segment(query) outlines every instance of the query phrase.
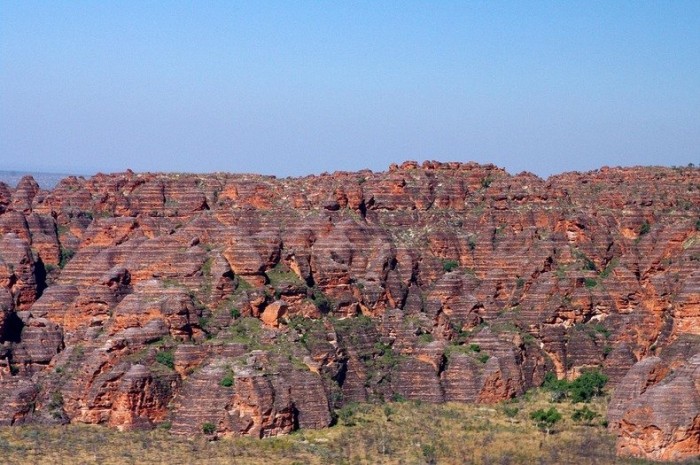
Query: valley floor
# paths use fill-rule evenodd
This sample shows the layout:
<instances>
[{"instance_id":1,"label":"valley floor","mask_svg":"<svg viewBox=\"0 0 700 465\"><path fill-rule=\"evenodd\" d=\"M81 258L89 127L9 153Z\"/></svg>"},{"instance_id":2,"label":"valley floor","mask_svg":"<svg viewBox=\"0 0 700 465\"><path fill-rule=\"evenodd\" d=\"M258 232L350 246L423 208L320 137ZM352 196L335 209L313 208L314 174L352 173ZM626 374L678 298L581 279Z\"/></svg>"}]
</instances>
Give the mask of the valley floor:
<instances>
[{"instance_id":1,"label":"valley floor","mask_svg":"<svg viewBox=\"0 0 700 465\"><path fill-rule=\"evenodd\" d=\"M489 406L448 403L441 405L411 402L395 402L378 405L360 404L347 406L338 412L338 425L322 430L302 430L288 436L263 439L237 438L209 441L204 436L188 439L171 435L165 430L121 432L104 427L90 426L41 427L37 426L5 427L0 429L0 458L7 464L152 464L348 464L499 464L650 464L655 462L614 457L614 438L604 426L606 400L596 399L588 407L600 415L586 425L572 421L572 414L584 404L561 403L551 404L546 392L531 392L516 401ZM530 418L531 411L553 405L563 416L548 435L539 430Z\"/></svg>"}]
</instances>

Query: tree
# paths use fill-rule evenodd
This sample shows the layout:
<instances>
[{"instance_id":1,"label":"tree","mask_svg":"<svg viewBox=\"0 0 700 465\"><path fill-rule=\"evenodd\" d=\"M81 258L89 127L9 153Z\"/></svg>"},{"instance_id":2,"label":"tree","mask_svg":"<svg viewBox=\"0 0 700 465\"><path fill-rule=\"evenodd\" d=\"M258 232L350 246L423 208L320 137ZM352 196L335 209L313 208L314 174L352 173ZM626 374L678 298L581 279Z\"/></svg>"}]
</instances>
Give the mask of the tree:
<instances>
[{"instance_id":1,"label":"tree","mask_svg":"<svg viewBox=\"0 0 700 465\"><path fill-rule=\"evenodd\" d=\"M584 402L589 402L593 397L602 395L604 387L608 380L607 376L597 370L595 371L585 372L572 382L569 389L572 401L575 403Z\"/></svg>"},{"instance_id":2,"label":"tree","mask_svg":"<svg viewBox=\"0 0 700 465\"><path fill-rule=\"evenodd\" d=\"M535 423L539 429L547 434L550 434L552 427L558 422L562 419L562 414L558 412L556 408L551 407L547 410L539 409L531 413L530 417Z\"/></svg>"}]
</instances>

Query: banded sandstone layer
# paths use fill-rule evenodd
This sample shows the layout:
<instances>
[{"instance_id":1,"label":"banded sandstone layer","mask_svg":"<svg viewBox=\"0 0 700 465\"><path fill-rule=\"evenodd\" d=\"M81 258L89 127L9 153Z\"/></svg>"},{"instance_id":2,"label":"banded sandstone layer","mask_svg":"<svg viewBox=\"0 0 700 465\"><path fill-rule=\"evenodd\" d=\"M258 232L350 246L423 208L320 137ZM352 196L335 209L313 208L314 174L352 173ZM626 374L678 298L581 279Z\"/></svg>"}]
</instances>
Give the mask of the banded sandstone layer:
<instances>
[{"instance_id":1,"label":"banded sandstone layer","mask_svg":"<svg viewBox=\"0 0 700 465\"><path fill-rule=\"evenodd\" d=\"M567 173L544 180L526 172L513 177L494 165L407 162L386 172L337 173L290 179L251 175L120 174L64 179L53 191L43 191L27 176L13 189L0 183L0 420L3 424L80 422L131 428L170 424L176 434L245 435L260 437L331 425L334 409L350 402L402 398L434 402L454 401L492 403L518 395L541 383L547 370L571 379L588 368L601 367L617 388L611 402L610 425L617 434L619 453L678 460L700 454L700 336L700 170L693 168L607 168L587 173Z\"/></svg>"}]
</instances>

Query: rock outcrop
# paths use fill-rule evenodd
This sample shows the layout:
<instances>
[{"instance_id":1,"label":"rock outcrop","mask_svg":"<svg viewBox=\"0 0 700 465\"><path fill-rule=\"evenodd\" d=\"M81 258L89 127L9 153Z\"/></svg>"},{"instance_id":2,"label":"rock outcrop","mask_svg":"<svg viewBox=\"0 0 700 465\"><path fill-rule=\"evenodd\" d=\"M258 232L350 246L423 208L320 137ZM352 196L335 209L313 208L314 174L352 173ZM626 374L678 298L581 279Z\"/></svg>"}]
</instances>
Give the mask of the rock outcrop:
<instances>
[{"instance_id":1,"label":"rock outcrop","mask_svg":"<svg viewBox=\"0 0 700 465\"><path fill-rule=\"evenodd\" d=\"M48 193L27 177L15 188L0 183L0 362L1 422L11 424L33 421L99 423L127 429L169 424L175 434L267 436L331 425L334 410L347 402L405 398L431 402L500 402L541 383L547 370L570 379L599 366L619 387L611 404L610 423L620 437L619 452L661 458L685 457L697 450L697 417L670 418L664 409L669 396L681 395L692 411L695 355L693 337L700 336L700 170L696 168L605 168L587 173L566 173L543 180L527 172L513 176L492 165L408 161L383 173L365 171L283 179L259 175L127 173L66 178Z\"/></svg>"},{"instance_id":2,"label":"rock outcrop","mask_svg":"<svg viewBox=\"0 0 700 465\"><path fill-rule=\"evenodd\" d=\"M696 458L700 455L700 352L676 370L658 382L658 376L664 371L663 362L657 358L640 361L624 379L613 402L615 407L608 416L613 421L612 426L618 433L617 450L619 454L646 457L656 460L682 460ZM631 388L632 392L625 392L623 388Z\"/></svg>"}]
</instances>

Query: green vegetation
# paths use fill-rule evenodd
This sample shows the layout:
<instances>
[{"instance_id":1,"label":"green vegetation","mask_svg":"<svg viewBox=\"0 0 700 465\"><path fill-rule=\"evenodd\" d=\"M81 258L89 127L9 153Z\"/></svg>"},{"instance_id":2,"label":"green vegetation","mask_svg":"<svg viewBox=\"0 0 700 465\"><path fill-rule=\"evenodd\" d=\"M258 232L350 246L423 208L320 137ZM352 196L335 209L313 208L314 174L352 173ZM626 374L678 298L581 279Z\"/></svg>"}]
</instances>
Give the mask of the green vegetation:
<instances>
[{"instance_id":1,"label":"green vegetation","mask_svg":"<svg viewBox=\"0 0 700 465\"><path fill-rule=\"evenodd\" d=\"M233 387L234 385L234 379L232 374L228 374L219 382L220 386L225 387Z\"/></svg>"},{"instance_id":2,"label":"green vegetation","mask_svg":"<svg viewBox=\"0 0 700 465\"><path fill-rule=\"evenodd\" d=\"M585 278L584 283L586 288L591 288L596 287L598 283L597 280L596 280L592 278Z\"/></svg>"},{"instance_id":3,"label":"green vegetation","mask_svg":"<svg viewBox=\"0 0 700 465\"><path fill-rule=\"evenodd\" d=\"M455 260L446 260L442 262L442 267L445 272L450 272L456 269L459 265L459 263Z\"/></svg>"},{"instance_id":4,"label":"green vegetation","mask_svg":"<svg viewBox=\"0 0 700 465\"><path fill-rule=\"evenodd\" d=\"M594 398L603 394L603 389L609 378L597 370L582 373L578 378L571 382L563 379L558 381L555 374L550 372L545 375L545 380L543 384L543 388L551 392L553 400L558 401L568 398L574 403L589 402Z\"/></svg>"},{"instance_id":5,"label":"green vegetation","mask_svg":"<svg viewBox=\"0 0 700 465\"><path fill-rule=\"evenodd\" d=\"M71 249L61 247L60 251L60 255L59 268L63 269L71 258L75 255L75 251Z\"/></svg>"},{"instance_id":6,"label":"green vegetation","mask_svg":"<svg viewBox=\"0 0 700 465\"><path fill-rule=\"evenodd\" d=\"M257 348L258 342L263 330L261 321L259 319L252 317L243 317L233 321L229 328L231 335L232 342L244 343L248 345L250 349Z\"/></svg>"},{"instance_id":7,"label":"green vegetation","mask_svg":"<svg viewBox=\"0 0 700 465\"><path fill-rule=\"evenodd\" d=\"M589 425L571 419L578 406L566 402L557 404L556 409L563 417L555 423L555 435L543 438L530 415L540 409L546 413L551 406L544 392L533 390L527 400L521 398L496 407L454 403L438 405L408 401L381 405L349 404L338 411L338 422L334 427L317 430L300 430L290 435L261 439L250 437L225 437L217 441L208 440L216 431L216 423L198 425L202 435L192 438L171 435L167 430L172 425L165 421L153 430L121 431L96 425L26 426L0 427L0 451L3 463L9 465L31 464L50 465L62 463L120 465L139 463L164 464L205 463L209 465L239 464L258 465L322 464L355 465L381 464L386 465L437 463L443 465L530 464L553 465L565 464L652 465L650 461L615 457L614 438L597 418ZM605 417L605 403L596 398L589 407Z\"/></svg>"},{"instance_id":8,"label":"green vegetation","mask_svg":"<svg viewBox=\"0 0 700 465\"><path fill-rule=\"evenodd\" d=\"M230 314L233 319L237 319L241 317L241 313L239 309L235 307L234 307L230 309Z\"/></svg>"},{"instance_id":9,"label":"green vegetation","mask_svg":"<svg viewBox=\"0 0 700 465\"><path fill-rule=\"evenodd\" d=\"M645 235L649 233L651 229L649 222L645 220L642 224L640 228L639 234L640 236Z\"/></svg>"},{"instance_id":10,"label":"green vegetation","mask_svg":"<svg viewBox=\"0 0 700 465\"><path fill-rule=\"evenodd\" d=\"M590 402L593 397L602 395L604 386L605 386L608 380L607 376L596 370L596 371L585 372L572 382L570 384L570 392L571 398L574 403L583 402Z\"/></svg>"},{"instance_id":11,"label":"green vegetation","mask_svg":"<svg viewBox=\"0 0 700 465\"><path fill-rule=\"evenodd\" d=\"M590 426L593 424L593 420L600 416L600 414L592 410L586 405L583 408L574 410L572 416L572 420L579 423L583 423Z\"/></svg>"},{"instance_id":12,"label":"green vegetation","mask_svg":"<svg viewBox=\"0 0 700 465\"><path fill-rule=\"evenodd\" d=\"M530 414L530 418L534 421L538 428L539 429L547 434L550 434L552 427L562 419L561 413L554 407L550 407L548 410L540 409L534 411Z\"/></svg>"},{"instance_id":13,"label":"green vegetation","mask_svg":"<svg viewBox=\"0 0 700 465\"><path fill-rule=\"evenodd\" d=\"M606 328L603 324L599 323L598 323L593 326L593 330L597 333L602 335L606 338L604 339L609 339L611 335L611 334L610 330Z\"/></svg>"},{"instance_id":14,"label":"green vegetation","mask_svg":"<svg viewBox=\"0 0 700 465\"><path fill-rule=\"evenodd\" d=\"M172 351L168 350L164 350L156 353L156 362L157 362L171 369L174 369L174 356Z\"/></svg>"},{"instance_id":15,"label":"green vegetation","mask_svg":"<svg viewBox=\"0 0 700 465\"><path fill-rule=\"evenodd\" d=\"M619 259L618 258L614 258L607 264L605 268L599 275L600 278L603 279L607 278L614 269L618 264L619 263Z\"/></svg>"},{"instance_id":16,"label":"green vegetation","mask_svg":"<svg viewBox=\"0 0 700 465\"><path fill-rule=\"evenodd\" d=\"M315 305L322 313L326 313L330 312L333 308L333 304L331 300L319 289L314 287L312 290L313 294L311 300Z\"/></svg>"},{"instance_id":17,"label":"green vegetation","mask_svg":"<svg viewBox=\"0 0 700 465\"><path fill-rule=\"evenodd\" d=\"M353 403L350 403L345 405L336 412L337 418L339 423L344 426L353 426L356 424L354 418L353 418L356 413L357 408L357 404Z\"/></svg>"},{"instance_id":18,"label":"green vegetation","mask_svg":"<svg viewBox=\"0 0 700 465\"><path fill-rule=\"evenodd\" d=\"M597 267L594 261L589 258L586 254L578 250L574 250L574 256L583 263L583 269L591 271L597 271Z\"/></svg>"},{"instance_id":19,"label":"green vegetation","mask_svg":"<svg viewBox=\"0 0 700 465\"><path fill-rule=\"evenodd\" d=\"M276 287L282 283L289 283L294 284L301 285L305 284L301 278L295 273L283 264L279 262L275 267L265 272L271 285Z\"/></svg>"},{"instance_id":20,"label":"green vegetation","mask_svg":"<svg viewBox=\"0 0 700 465\"><path fill-rule=\"evenodd\" d=\"M202 425L202 431L205 435L209 435L213 434L216 430L216 426L213 423L207 422L203 424Z\"/></svg>"}]
</instances>

